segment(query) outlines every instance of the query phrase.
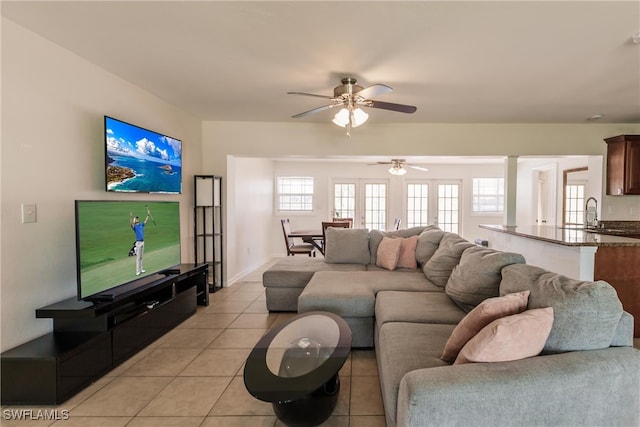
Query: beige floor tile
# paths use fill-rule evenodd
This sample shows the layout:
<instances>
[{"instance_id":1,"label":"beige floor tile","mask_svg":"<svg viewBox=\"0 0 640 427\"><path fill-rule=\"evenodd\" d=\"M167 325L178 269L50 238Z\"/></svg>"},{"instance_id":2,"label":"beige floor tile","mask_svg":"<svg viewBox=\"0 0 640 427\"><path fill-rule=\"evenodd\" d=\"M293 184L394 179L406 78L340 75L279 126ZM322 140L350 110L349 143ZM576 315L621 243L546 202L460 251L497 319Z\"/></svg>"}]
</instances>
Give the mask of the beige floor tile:
<instances>
[{"instance_id":1,"label":"beige floor tile","mask_svg":"<svg viewBox=\"0 0 640 427\"><path fill-rule=\"evenodd\" d=\"M340 380L340 388L338 400L334 409L332 415L349 415L350 411L351 382L351 378L347 376L339 376Z\"/></svg>"},{"instance_id":2,"label":"beige floor tile","mask_svg":"<svg viewBox=\"0 0 640 427\"><path fill-rule=\"evenodd\" d=\"M60 409L65 409L69 410L75 407L105 386L113 380L116 376L105 376L100 378L77 394L72 397L59 406Z\"/></svg>"},{"instance_id":3,"label":"beige floor tile","mask_svg":"<svg viewBox=\"0 0 640 427\"><path fill-rule=\"evenodd\" d=\"M261 293L265 292L265 288L262 283L262 279L258 279L260 280L250 282L246 281L239 285L242 287L238 289L244 292L252 292Z\"/></svg>"},{"instance_id":4,"label":"beige floor tile","mask_svg":"<svg viewBox=\"0 0 640 427\"><path fill-rule=\"evenodd\" d=\"M120 375L136 363L144 358L151 353L154 349L147 347L144 348L137 353L116 367L106 374L108 376L118 376Z\"/></svg>"},{"instance_id":5,"label":"beige floor tile","mask_svg":"<svg viewBox=\"0 0 640 427\"><path fill-rule=\"evenodd\" d=\"M139 416L132 419L132 421L126 427L198 427L202 424L204 417L185 417L181 416L169 417L149 417Z\"/></svg>"},{"instance_id":6,"label":"beige floor tile","mask_svg":"<svg viewBox=\"0 0 640 427\"><path fill-rule=\"evenodd\" d=\"M210 344L209 348L244 348L253 349L256 344L265 333L267 329L227 329Z\"/></svg>"},{"instance_id":7,"label":"beige floor tile","mask_svg":"<svg viewBox=\"0 0 640 427\"><path fill-rule=\"evenodd\" d=\"M203 328L220 329L228 327L239 315L235 313L196 313L196 315L192 316L179 325L178 328Z\"/></svg>"},{"instance_id":8,"label":"beige floor tile","mask_svg":"<svg viewBox=\"0 0 640 427\"><path fill-rule=\"evenodd\" d=\"M166 334L161 340L157 348L196 348L203 349L209 346L225 329L198 329L176 328Z\"/></svg>"},{"instance_id":9,"label":"beige floor tile","mask_svg":"<svg viewBox=\"0 0 640 427\"><path fill-rule=\"evenodd\" d=\"M268 311L266 305L266 300L258 299L249 305L244 312L247 313L268 313Z\"/></svg>"},{"instance_id":10,"label":"beige floor tile","mask_svg":"<svg viewBox=\"0 0 640 427\"><path fill-rule=\"evenodd\" d=\"M351 392L350 415L384 415L384 412L381 395L379 381L377 376L351 376Z\"/></svg>"},{"instance_id":11,"label":"beige floor tile","mask_svg":"<svg viewBox=\"0 0 640 427\"><path fill-rule=\"evenodd\" d=\"M245 313L239 315L229 326L229 328L269 328L278 315L274 314L261 314Z\"/></svg>"},{"instance_id":12,"label":"beige floor tile","mask_svg":"<svg viewBox=\"0 0 640 427\"><path fill-rule=\"evenodd\" d=\"M160 348L154 350L148 355L140 360L124 372L123 371L122 376L173 376L177 375L182 371L201 353L202 349Z\"/></svg>"},{"instance_id":13,"label":"beige floor tile","mask_svg":"<svg viewBox=\"0 0 640 427\"><path fill-rule=\"evenodd\" d=\"M51 425L54 427L85 427L89 426L94 427L118 427L131 426L129 423L132 417L119 417L115 416L105 417L97 417L91 416L81 417L75 416L65 420L60 420ZM2 427L6 424L2 423Z\"/></svg>"},{"instance_id":14,"label":"beige floor tile","mask_svg":"<svg viewBox=\"0 0 640 427\"><path fill-rule=\"evenodd\" d=\"M220 416L218 417L207 417L200 427L274 427L276 420L276 416Z\"/></svg>"},{"instance_id":15,"label":"beige floor tile","mask_svg":"<svg viewBox=\"0 0 640 427\"><path fill-rule=\"evenodd\" d=\"M270 327L273 328L284 322L288 321L292 318L298 315L298 313L292 312L283 312L281 313L273 313L271 314L276 316L276 317Z\"/></svg>"},{"instance_id":16,"label":"beige floor tile","mask_svg":"<svg viewBox=\"0 0 640 427\"><path fill-rule=\"evenodd\" d=\"M245 311L252 303L251 301L232 301L226 300L218 301L214 300L209 306L200 308L197 312L213 314L214 313L235 313L239 314Z\"/></svg>"},{"instance_id":17,"label":"beige floor tile","mask_svg":"<svg viewBox=\"0 0 640 427\"><path fill-rule=\"evenodd\" d=\"M178 375L183 376L234 376L239 371L250 352L250 349L205 349Z\"/></svg>"},{"instance_id":18,"label":"beige floor tile","mask_svg":"<svg viewBox=\"0 0 640 427\"><path fill-rule=\"evenodd\" d=\"M247 391L242 377L236 376L210 412L209 416L221 416L230 415L251 416L262 415L273 416L274 414L271 404L257 399L250 395Z\"/></svg>"},{"instance_id":19,"label":"beige floor tile","mask_svg":"<svg viewBox=\"0 0 640 427\"><path fill-rule=\"evenodd\" d=\"M152 400L172 379L171 377L120 377L115 379L101 389L69 412L71 417L82 416L134 416Z\"/></svg>"},{"instance_id":20,"label":"beige floor tile","mask_svg":"<svg viewBox=\"0 0 640 427\"><path fill-rule=\"evenodd\" d=\"M344 364L342 368L340 369L339 373L340 379L345 378L350 376L352 371L352 354L350 354Z\"/></svg>"},{"instance_id":21,"label":"beige floor tile","mask_svg":"<svg viewBox=\"0 0 640 427\"><path fill-rule=\"evenodd\" d=\"M352 375L373 375L378 376L378 371L376 359L374 350L356 350L351 352L352 366Z\"/></svg>"},{"instance_id":22,"label":"beige floor tile","mask_svg":"<svg viewBox=\"0 0 640 427\"><path fill-rule=\"evenodd\" d=\"M162 390L138 415L141 416L173 416L177 415L184 416L206 416L231 381L231 377L177 377Z\"/></svg>"},{"instance_id":23,"label":"beige floor tile","mask_svg":"<svg viewBox=\"0 0 640 427\"><path fill-rule=\"evenodd\" d=\"M384 416L351 416L350 418L349 427L386 427L386 420Z\"/></svg>"},{"instance_id":24,"label":"beige floor tile","mask_svg":"<svg viewBox=\"0 0 640 427\"><path fill-rule=\"evenodd\" d=\"M250 291L238 290L234 292L230 292L226 294L222 295L220 299L223 299L227 301L248 301L252 302L256 300L264 291Z\"/></svg>"},{"instance_id":25,"label":"beige floor tile","mask_svg":"<svg viewBox=\"0 0 640 427\"><path fill-rule=\"evenodd\" d=\"M336 415L332 415L325 421L317 427L349 427L349 417L347 416ZM279 420L277 420L275 426L278 427L286 427L286 424Z\"/></svg>"}]
</instances>

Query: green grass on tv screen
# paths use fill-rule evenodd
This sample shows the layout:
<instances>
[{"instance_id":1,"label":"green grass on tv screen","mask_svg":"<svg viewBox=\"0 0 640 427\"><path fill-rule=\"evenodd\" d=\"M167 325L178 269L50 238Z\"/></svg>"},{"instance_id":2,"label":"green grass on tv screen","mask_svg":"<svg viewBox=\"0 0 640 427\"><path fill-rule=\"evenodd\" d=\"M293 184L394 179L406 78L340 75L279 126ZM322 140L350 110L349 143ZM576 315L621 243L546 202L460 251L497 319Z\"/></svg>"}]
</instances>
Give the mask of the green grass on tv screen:
<instances>
[{"instance_id":1,"label":"green grass on tv screen","mask_svg":"<svg viewBox=\"0 0 640 427\"><path fill-rule=\"evenodd\" d=\"M174 202L77 201L77 236L80 290L80 297L87 297L119 285L136 279L136 256L129 255L135 241L135 235L130 225L130 213L139 218L144 223L148 207L151 215L144 227L144 242L143 267L148 274L168 268L180 263L180 235L179 202Z\"/></svg>"}]
</instances>

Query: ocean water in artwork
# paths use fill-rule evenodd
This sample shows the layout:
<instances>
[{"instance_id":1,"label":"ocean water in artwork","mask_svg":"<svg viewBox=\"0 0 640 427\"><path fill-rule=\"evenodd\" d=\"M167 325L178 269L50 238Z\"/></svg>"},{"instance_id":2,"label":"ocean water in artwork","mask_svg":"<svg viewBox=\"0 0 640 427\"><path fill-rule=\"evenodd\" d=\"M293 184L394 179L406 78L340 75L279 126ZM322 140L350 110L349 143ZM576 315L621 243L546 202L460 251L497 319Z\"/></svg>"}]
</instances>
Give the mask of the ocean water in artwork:
<instances>
[{"instance_id":1,"label":"ocean water in artwork","mask_svg":"<svg viewBox=\"0 0 640 427\"><path fill-rule=\"evenodd\" d=\"M179 166L129 156L115 155L109 152L109 158L114 161L109 163L108 168L112 170L108 172L108 190L113 191L136 192L150 192L181 193L181 167Z\"/></svg>"}]
</instances>

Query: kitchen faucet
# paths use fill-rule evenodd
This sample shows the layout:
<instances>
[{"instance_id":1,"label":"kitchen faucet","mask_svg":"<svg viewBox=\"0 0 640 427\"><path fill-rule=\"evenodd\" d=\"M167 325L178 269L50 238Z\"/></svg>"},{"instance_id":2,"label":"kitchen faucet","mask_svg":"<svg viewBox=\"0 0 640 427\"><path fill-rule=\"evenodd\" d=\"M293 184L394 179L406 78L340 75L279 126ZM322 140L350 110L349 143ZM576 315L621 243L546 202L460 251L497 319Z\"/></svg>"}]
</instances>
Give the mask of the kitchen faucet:
<instances>
[{"instance_id":1,"label":"kitchen faucet","mask_svg":"<svg viewBox=\"0 0 640 427\"><path fill-rule=\"evenodd\" d=\"M598 226L597 207L597 201L594 197L590 197L586 200L585 207L585 228L595 228ZM589 204L592 200L594 202L594 206L589 206Z\"/></svg>"}]
</instances>

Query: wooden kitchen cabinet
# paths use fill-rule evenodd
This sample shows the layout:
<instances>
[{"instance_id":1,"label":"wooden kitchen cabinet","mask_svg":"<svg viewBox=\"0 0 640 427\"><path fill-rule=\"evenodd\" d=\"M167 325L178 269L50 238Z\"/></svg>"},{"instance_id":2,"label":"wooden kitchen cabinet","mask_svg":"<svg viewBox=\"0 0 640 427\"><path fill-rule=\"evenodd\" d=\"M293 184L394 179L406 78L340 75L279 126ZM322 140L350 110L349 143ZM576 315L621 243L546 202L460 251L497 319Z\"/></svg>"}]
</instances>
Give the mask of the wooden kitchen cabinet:
<instances>
[{"instance_id":1,"label":"wooden kitchen cabinet","mask_svg":"<svg viewBox=\"0 0 640 427\"><path fill-rule=\"evenodd\" d=\"M607 172L606 195L640 195L640 135L620 135L615 137L608 138L604 139L607 144Z\"/></svg>"}]
</instances>

